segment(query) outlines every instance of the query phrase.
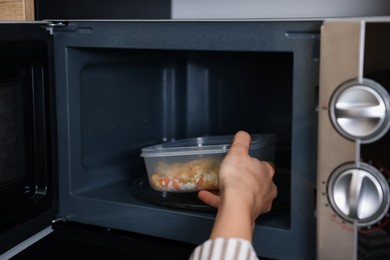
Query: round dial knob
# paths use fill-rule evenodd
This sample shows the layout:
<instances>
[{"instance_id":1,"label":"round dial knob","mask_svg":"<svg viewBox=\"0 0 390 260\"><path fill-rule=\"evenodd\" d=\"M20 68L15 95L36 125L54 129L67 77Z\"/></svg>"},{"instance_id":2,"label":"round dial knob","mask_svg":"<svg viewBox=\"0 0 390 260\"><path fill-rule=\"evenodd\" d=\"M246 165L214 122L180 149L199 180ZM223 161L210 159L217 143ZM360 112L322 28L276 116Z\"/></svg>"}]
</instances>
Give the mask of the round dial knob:
<instances>
[{"instance_id":1,"label":"round dial knob","mask_svg":"<svg viewBox=\"0 0 390 260\"><path fill-rule=\"evenodd\" d=\"M333 209L344 219L359 226L369 226L381 220L389 210L389 187L385 178L377 169L370 165L362 162L357 168L355 164L350 163L339 167L330 177L328 185L328 197Z\"/></svg>"},{"instance_id":2,"label":"round dial knob","mask_svg":"<svg viewBox=\"0 0 390 260\"><path fill-rule=\"evenodd\" d=\"M340 134L350 139L360 139L362 143L368 143L379 139L386 133L390 126L390 97L386 90L379 84L374 81L365 78L361 84L355 81L350 81L342 85L336 90L331 99L330 106L330 116L333 124Z\"/></svg>"}]
</instances>

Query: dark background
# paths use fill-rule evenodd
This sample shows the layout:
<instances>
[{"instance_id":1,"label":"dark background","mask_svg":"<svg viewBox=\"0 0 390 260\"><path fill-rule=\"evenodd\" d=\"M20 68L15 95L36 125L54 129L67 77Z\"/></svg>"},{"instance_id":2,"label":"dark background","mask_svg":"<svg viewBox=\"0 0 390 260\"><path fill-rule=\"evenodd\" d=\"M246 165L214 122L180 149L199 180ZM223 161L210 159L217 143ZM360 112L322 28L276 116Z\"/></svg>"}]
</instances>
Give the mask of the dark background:
<instances>
[{"instance_id":1,"label":"dark background","mask_svg":"<svg viewBox=\"0 0 390 260\"><path fill-rule=\"evenodd\" d=\"M171 4L170 0L100 0L35 0L35 20L55 20L78 19L167 19L171 17Z\"/></svg>"}]
</instances>

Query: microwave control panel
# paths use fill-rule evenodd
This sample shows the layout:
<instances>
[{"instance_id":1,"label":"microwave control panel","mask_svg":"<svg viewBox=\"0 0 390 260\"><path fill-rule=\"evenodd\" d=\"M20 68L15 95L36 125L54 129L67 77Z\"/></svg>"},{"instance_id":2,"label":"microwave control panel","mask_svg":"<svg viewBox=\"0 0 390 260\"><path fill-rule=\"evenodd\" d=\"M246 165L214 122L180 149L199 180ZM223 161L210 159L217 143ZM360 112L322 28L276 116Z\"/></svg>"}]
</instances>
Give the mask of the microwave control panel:
<instances>
[{"instance_id":1,"label":"microwave control panel","mask_svg":"<svg viewBox=\"0 0 390 260\"><path fill-rule=\"evenodd\" d=\"M369 163L361 162L360 156L361 144L375 142L384 136L388 131L390 124L390 97L385 88L379 83L373 80L363 78L362 82L352 81L347 82L336 89L331 99L329 108L331 121L333 125L341 135L356 142L356 157L355 162L345 164L337 168L330 176L327 187L327 192L331 206L338 215L343 219L359 227L371 227L376 224L381 222L388 214L390 200L387 176L383 173L383 169L379 169Z\"/></svg>"},{"instance_id":2,"label":"microwave control panel","mask_svg":"<svg viewBox=\"0 0 390 260\"><path fill-rule=\"evenodd\" d=\"M348 23L341 21L325 21L321 31L320 93L319 98L320 105L319 120L317 192L317 259L371 259L374 255L388 260L390 253L387 244L390 238L390 190L389 186L390 178L388 158L387 153L390 140L390 72L390 53L389 49L390 37L385 33L390 27L390 20L375 21L358 19Z\"/></svg>"}]
</instances>

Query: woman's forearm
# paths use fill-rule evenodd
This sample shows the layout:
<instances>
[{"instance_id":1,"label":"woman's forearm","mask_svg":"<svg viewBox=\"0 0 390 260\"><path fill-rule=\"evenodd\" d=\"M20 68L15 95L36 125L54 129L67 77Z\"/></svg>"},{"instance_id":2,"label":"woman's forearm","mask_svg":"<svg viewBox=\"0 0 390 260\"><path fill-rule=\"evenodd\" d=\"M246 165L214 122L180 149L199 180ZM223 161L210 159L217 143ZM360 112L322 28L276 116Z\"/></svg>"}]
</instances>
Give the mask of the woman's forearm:
<instances>
[{"instance_id":1,"label":"woman's forearm","mask_svg":"<svg viewBox=\"0 0 390 260\"><path fill-rule=\"evenodd\" d=\"M235 194L231 194L230 198L225 194L225 199L221 201L213 228L210 237L212 239L219 237L224 237L226 238L231 237L240 238L252 241L252 236L254 225L254 218L252 212L254 211L248 207L249 204L245 202L241 199L235 196Z\"/></svg>"}]
</instances>

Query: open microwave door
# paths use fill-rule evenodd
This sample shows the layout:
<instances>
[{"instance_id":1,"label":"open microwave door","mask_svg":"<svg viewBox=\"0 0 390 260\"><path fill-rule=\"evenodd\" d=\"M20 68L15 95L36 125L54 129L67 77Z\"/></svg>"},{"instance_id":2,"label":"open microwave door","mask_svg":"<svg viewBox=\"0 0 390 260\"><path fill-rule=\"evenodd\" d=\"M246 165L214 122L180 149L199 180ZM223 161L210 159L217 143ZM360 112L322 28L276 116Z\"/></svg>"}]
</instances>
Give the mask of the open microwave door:
<instances>
[{"instance_id":1,"label":"open microwave door","mask_svg":"<svg viewBox=\"0 0 390 260\"><path fill-rule=\"evenodd\" d=\"M52 37L45 27L45 23L0 23L0 258L9 258L51 232L51 223L57 211L57 205L55 192L57 171L56 167L54 91L53 77L51 73L52 63Z\"/></svg>"}]
</instances>

